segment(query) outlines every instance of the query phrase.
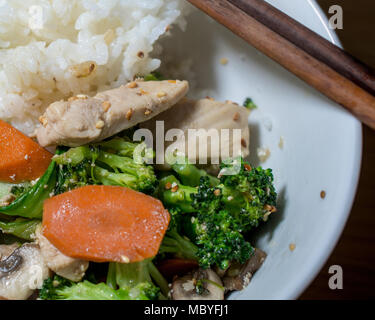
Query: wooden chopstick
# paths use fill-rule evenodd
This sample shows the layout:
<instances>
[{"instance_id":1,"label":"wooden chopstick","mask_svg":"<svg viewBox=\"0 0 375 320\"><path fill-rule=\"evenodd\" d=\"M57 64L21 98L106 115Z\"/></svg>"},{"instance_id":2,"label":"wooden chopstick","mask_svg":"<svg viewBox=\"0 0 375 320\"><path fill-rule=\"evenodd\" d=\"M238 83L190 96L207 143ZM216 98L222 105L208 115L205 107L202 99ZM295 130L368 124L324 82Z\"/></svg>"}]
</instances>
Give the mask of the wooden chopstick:
<instances>
[{"instance_id":1,"label":"wooden chopstick","mask_svg":"<svg viewBox=\"0 0 375 320\"><path fill-rule=\"evenodd\" d=\"M284 26L279 30L284 30L285 37L267 25L263 18L259 21L244 10L249 11L249 7L245 7L245 3L251 4L253 9L255 8L258 16L263 16L262 9L259 5L260 1L242 0L188 0L194 5L228 28L256 48L328 97L345 107L364 123L375 130L375 97L371 94L372 88L371 74L366 67L358 63L347 55L340 51L340 58L337 58L337 51L332 48L326 49L325 53L320 53L320 56L334 55L330 59L314 56L314 49L318 54L323 42L317 42L315 37L311 37L306 40L314 43L309 45L301 44L305 41L298 27L285 33L285 25L277 15L272 17L280 23L272 22L275 24ZM354 79L363 79L363 84L359 85L360 81ZM231 2L236 2L242 9ZM330 60L335 60L335 64Z\"/></svg>"},{"instance_id":2,"label":"wooden chopstick","mask_svg":"<svg viewBox=\"0 0 375 320\"><path fill-rule=\"evenodd\" d=\"M375 76L373 70L321 36L306 27L263 0L227 0L275 32L279 34L309 54L332 68L339 73L352 81L373 95L375 95Z\"/></svg>"}]
</instances>

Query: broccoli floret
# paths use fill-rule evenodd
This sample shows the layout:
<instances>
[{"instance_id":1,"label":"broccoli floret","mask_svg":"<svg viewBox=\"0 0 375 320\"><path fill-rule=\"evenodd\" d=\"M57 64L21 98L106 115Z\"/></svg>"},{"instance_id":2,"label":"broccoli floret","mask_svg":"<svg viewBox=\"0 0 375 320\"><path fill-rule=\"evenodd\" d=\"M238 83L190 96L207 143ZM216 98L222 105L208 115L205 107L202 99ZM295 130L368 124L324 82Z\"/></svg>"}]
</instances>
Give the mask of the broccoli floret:
<instances>
[{"instance_id":1,"label":"broccoli floret","mask_svg":"<svg viewBox=\"0 0 375 320\"><path fill-rule=\"evenodd\" d=\"M273 175L271 169L264 169L260 167L253 168L241 158L236 160L240 164L238 173L234 175L222 175L220 179L220 185L218 186L222 195L221 199L225 205L225 208L240 221L241 227L245 232L250 230L254 227L257 227L262 220L266 220L270 213L276 211L276 201L277 195L273 183ZM225 171L230 165L222 163L221 170Z\"/></svg>"},{"instance_id":2,"label":"broccoli floret","mask_svg":"<svg viewBox=\"0 0 375 320\"><path fill-rule=\"evenodd\" d=\"M29 191L32 187L33 186L29 183L26 183L18 185L12 187L10 191L10 193L15 197L13 198L18 198L24 194L25 193Z\"/></svg>"},{"instance_id":3,"label":"broccoli floret","mask_svg":"<svg viewBox=\"0 0 375 320\"><path fill-rule=\"evenodd\" d=\"M212 180L206 175L200 176L200 183L198 187L184 186L173 176L169 176L162 179L159 186L159 195L165 205L169 208L177 208L183 217L183 231L198 247L196 254L202 267L209 267L214 264L225 270L231 260L243 263L250 257L254 249L245 239L244 235L253 228L258 226L259 222L266 219L271 212L275 211L276 193L273 184L272 170L259 168L251 169L250 165L241 158L236 160L238 169L231 175L223 175L232 169L230 164L224 162L221 166L221 172L220 183L215 186L212 185Z\"/></svg>"},{"instance_id":4,"label":"broccoli floret","mask_svg":"<svg viewBox=\"0 0 375 320\"><path fill-rule=\"evenodd\" d=\"M44 281L43 286L39 293L40 299L47 300L155 300L158 296L158 289L150 283L141 283L131 287L123 287L118 289L114 289L104 283L95 284L86 280L82 282L76 283L56 275L53 277L49 278Z\"/></svg>"},{"instance_id":5,"label":"broccoli floret","mask_svg":"<svg viewBox=\"0 0 375 320\"><path fill-rule=\"evenodd\" d=\"M58 182L54 193L60 193L68 191L81 186L93 184L113 185L129 187L135 190L150 194L154 191L157 182L153 167L145 164L136 157L144 156L137 151L144 150L144 146L137 143L128 142L125 138L114 138L114 139L93 145L79 147L70 149L66 152L55 156L54 160L59 166Z\"/></svg>"}]
</instances>

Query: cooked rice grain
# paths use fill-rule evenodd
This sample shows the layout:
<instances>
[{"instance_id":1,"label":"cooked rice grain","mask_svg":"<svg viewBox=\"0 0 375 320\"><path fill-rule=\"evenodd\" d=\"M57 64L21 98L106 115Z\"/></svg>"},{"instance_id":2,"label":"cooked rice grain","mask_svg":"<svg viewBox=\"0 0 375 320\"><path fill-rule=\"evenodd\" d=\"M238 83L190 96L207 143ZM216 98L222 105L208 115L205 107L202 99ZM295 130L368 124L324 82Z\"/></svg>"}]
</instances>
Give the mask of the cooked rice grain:
<instances>
[{"instance_id":1,"label":"cooked rice grain","mask_svg":"<svg viewBox=\"0 0 375 320\"><path fill-rule=\"evenodd\" d=\"M184 15L187 9L187 2L182 0L20 0L0 0L0 119L6 120L25 133L31 134L38 124L38 118L51 102L82 93L91 95L96 91L116 87L132 79L137 75L146 74L160 67L160 60L150 57L155 42L169 29L170 24L178 23L183 29L185 24Z\"/></svg>"}]
</instances>

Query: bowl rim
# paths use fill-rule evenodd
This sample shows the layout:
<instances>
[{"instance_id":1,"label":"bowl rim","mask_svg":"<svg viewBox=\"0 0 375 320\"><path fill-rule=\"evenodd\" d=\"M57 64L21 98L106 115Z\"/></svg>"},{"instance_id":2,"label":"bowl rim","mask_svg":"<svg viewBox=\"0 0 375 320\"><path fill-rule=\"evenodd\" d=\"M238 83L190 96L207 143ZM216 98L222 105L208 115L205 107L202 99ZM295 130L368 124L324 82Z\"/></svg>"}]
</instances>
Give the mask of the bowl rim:
<instances>
[{"instance_id":1,"label":"bowl rim","mask_svg":"<svg viewBox=\"0 0 375 320\"><path fill-rule=\"evenodd\" d=\"M303 273L300 277L302 280L292 289L285 293L285 296L281 299L298 299L303 292L307 289L322 269L328 260L340 239L352 209L357 191L360 176L362 159L363 145L363 139L362 126L361 122L353 117L355 127L354 130L354 139L355 143L352 155L353 157L352 161L353 167L352 173L349 179L349 183L348 185L352 187L347 190L347 194L344 199L340 214L336 216L339 218L331 233L326 240L326 246L321 250L320 254L316 255L313 262L310 267L305 269ZM329 21L322 9L316 1L317 0L307 0L315 14L316 14L326 30L331 42L342 48L342 44L335 31L329 28Z\"/></svg>"}]
</instances>

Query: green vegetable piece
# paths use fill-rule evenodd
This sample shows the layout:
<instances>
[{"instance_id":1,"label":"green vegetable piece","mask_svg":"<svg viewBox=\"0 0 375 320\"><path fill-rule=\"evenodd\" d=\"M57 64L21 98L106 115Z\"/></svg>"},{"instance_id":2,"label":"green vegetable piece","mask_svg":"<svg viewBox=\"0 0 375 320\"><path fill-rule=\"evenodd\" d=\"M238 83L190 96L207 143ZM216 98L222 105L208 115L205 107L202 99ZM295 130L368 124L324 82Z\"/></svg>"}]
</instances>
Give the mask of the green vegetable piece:
<instances>
[{"instance_id":1,"label":"green vegetable piece","mask_svg":"<svg viewBox=\"0 0 375 320\"><path fill-rule=\"evenodd\" d=\"M179 230L180 229L181 219L182 214L179 209L170 209L171 221L169 227L161 245L159 250L159 254L171 254L175 257L183 259L195 260L198 261L199 259L197 255L198 247L193 243L186 236L181 234Z\"/></svg>"},{"instance_id":2,"label":"green vegetable piece","mask_svg":"<svg viewBox=\"0 0 375 320\"><path fill-rule=\"evenodd\" d=\"M104 283L95 284L86 280L82 282L76 283L55 275L55 276L45 280L39 294L39 298L43 300L149 300L153 300L157 298L158 290L149 283L142 283L132 287L130 287L115 289Z\"/></svg>"},{"instance_id":3,"label":"green vegetable piece","mask_svg":"<svg viewBox=\"0 0 375 320\"><path fill-rule=\"evenodd\" d=\"M50 197L50 193L52 193L55 187L57 176L56 168L56 164L53 160L44 174L31 189L18 198L9 205L8 206L0 207L0 213L12 216L18 216L26 218L35 218L40 219L42 218L43 204L44 200Z\"/></svg>"},{"instance_id":4,"label":"green vegetable piece","mask_svg":"<svg viewBox=\"0 0 375 320\"><path fill-rule=\"evenodd\" d=\"M205 170L197 168L196 166L192 164L186 159L182 159L182 161L177 159L176 163L172 165L172 168L177 174L184 185L192 186L194 187L199 185L201 176L205 176L208 177L211 185L213 186L218 185L220 181L219 179L208 174Z\"/></svg>"},{"instance_id":5,"label":"green vegetable piece","mask_svg":"<svg viewBox=\"0 0 375 320\"><path fill-rule=\"evenodd\" d=\"M221 175L219 184L213 186L208 175L201 175L198 187L194 187L183 185L173 176L164 177L160 181L158 192L159 197L170 212L172 217L171 223L177 224L176 230L170 227L160 249L161 253L171 253L181 250L178 236L180 232L188 237L199 249L194 253L197 257L201 267L206 268L215 265L225 270L231 261L243 263L250 257L254 250L250 243L246 240L245 235L267 219L270 214L276 211L276 192L274 187L272 169L253 168L240 157L235 161L238 166L237 172L230 175ZM232 163L222 162L221 167L221 172L231 173ZM184 168L176 168L181 172L187 171L197 173L192 164ZM184 251L190 252L188 248Z\"/></svg>"},{"instance_id":6,"label":"green vegetable piece","mask_svg":"<svg viewBox=\"0 0 375 320\"><path fill-rule=\"evenodd\" d=\"M252 99L248 97L244 102L243 105L245 107L248 109L252 110L257 108L257 106L253 101Z\"/></svg>"},{"instance_id":7,"label":"green vegetable piece","mask_svg":"<svg viewBox=\"0 0 375 320\"><path fill-rule=\"evenodd\" d=\"M24 240L31 241L33 240L33 236L35 233L36 228L41 224L41 221L36 219L31 219L18 218L12 221L0 221L0 230L5 234L10 234Z\"/></svg>"},{"instance_id":8,"label":"green vegetable piece","mask_svg":"<svg viewBox=\"0 0 375 320\"><path fill-rule=\"evenodd\" d=\"M159 72L155 71L151 73L145 76L144 75L144 80L147 81L160 81L165 80L165 79Z\"/></svg>"},{"instance_id":9,"label":"green vegetable piece","mask_svg":"<svg viewBox=\"0 0 375 320\"><path fill-rule=\"evenodd\" d=\"M118 287L123 289L127 288L131 290L140 286L147 289L147 296L153 299L157 299L159 296L159 288L164 295L167 295L169 291L168 283L160 273L150 259L146 259L142 261L133 263L116 263L112 262L110 263L107 277L107 285L113 288L117 288ZM154 283L158 286L157 288Z\"/></svg>"}]
</instances>

